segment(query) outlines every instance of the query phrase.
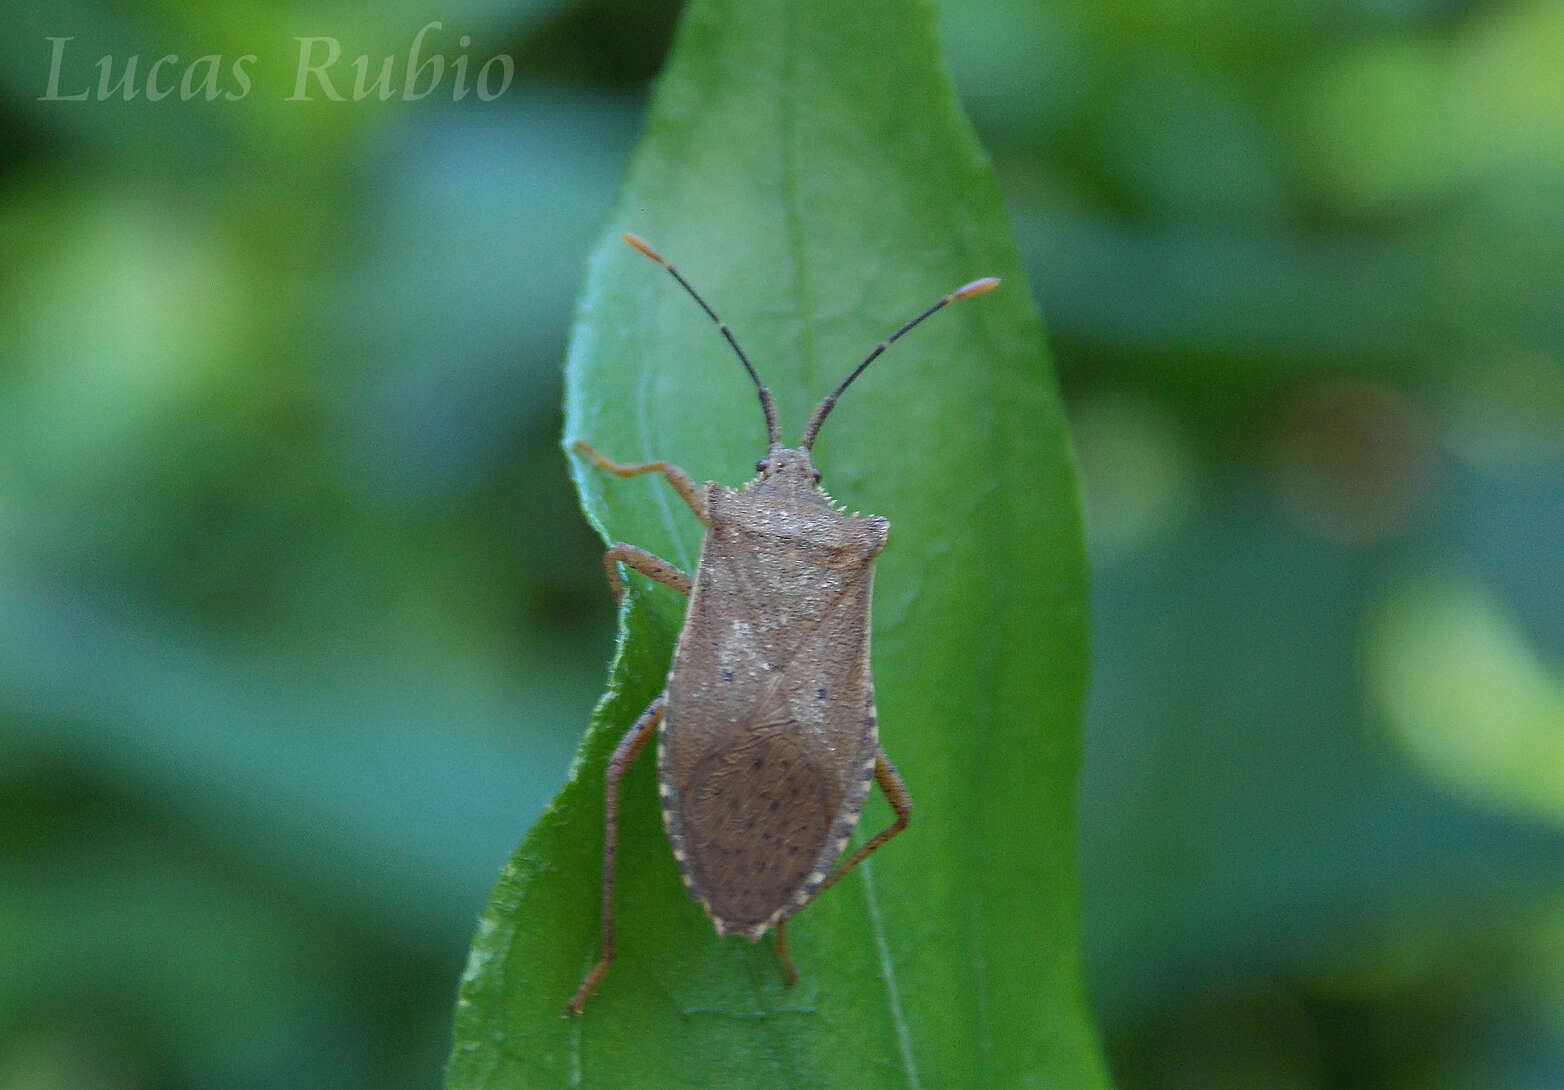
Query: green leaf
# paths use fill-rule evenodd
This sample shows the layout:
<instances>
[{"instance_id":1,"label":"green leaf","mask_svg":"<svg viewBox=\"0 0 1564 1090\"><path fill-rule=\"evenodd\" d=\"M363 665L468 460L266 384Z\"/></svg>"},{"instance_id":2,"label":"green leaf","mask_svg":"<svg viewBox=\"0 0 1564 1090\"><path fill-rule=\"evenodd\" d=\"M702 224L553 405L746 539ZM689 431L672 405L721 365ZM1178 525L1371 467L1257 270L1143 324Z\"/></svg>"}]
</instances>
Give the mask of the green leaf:
<instances>
[{"instance_id":1,"label":"green leaf","mask_svg":"<svg viewBox=\"0 0 1564 1090\"><path fill-rule=\"evenodd\" d=\"M766 445L753 387L718 332L665 273L617 239L621 229L642 234L678 265L733 328L776 395L786 441L795 442L813 405L899 323L962 282L993 273L1007 280L997 291L953 304L892 348L845 396L814 447L825 485L845 506L891 519L891 541L878 563L872 651L882 740L915 800L911 827L801 913L788 928L800 983L785 989L771 945L721 939L684 892L660 825L650 749L624 779L620 825L617 959L580 1019L561 1009L597 955L604 763L614 744L661 687L685 600L634 575L619 653L569 783L505 867L482 921L461 990L447 1086L1017 1086L1094 1087L1106 1084L1081 986L1072 818L1086 664L1084 566L1075 471L1041 336L990 170L952 96L926 3L870 0L849 7L818 0L701 0L686 11L615 221L593 257L568 363L566 443L582 437L621 462L668 458L699 479L742 484ZM692 571L700 524L661 478L614 479L571 455L585 511L607 540L630 541ZM860 837L889 823L889 807L873 792Z\"/></svg>"}]
</instances>

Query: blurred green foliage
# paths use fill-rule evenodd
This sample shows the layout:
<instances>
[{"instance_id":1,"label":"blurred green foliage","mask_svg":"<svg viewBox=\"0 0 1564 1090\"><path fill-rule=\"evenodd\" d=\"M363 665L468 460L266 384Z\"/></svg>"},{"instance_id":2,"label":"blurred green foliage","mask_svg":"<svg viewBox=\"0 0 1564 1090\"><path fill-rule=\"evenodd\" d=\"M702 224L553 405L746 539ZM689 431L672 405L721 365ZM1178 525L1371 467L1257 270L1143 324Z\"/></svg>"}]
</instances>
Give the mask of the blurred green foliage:
<instances>
[{"instance_id":1,"label":"blurred green foliage","mask_svg":"<svg viewBox=\"0 0 1564 1090\"><path fill-rule=\"evenodd\" d=\"M596 543L578 516L558 449L560 360L586 249L606 218L676 13L670 4L105 5L10 6L0 81L0 603L0 1087L432 1086L439 1078L462 955L496 869L557 785L603 680L612 636ZM1564 771L1564 306L1564 9L1552 1L962 2L940 12L954 77L998 170L1072 403L1093 539L1095 667L1080 815L1088 967L1116 1078L1126 1087L1553 1087L1564 1081ZM330 37L371 76L431 22L430 52L515 60L514 81L494 102L449 93L291 102L301 37ZM255 54L243 98L146 100L146 70L165 54L164 83L214 53L229 90L237 57ZM102 56L113 82L139 56L139 97L95 94ZM65 38L58 88L87 100L47 101L54 38Z\"/></svg>"}]
</instances>

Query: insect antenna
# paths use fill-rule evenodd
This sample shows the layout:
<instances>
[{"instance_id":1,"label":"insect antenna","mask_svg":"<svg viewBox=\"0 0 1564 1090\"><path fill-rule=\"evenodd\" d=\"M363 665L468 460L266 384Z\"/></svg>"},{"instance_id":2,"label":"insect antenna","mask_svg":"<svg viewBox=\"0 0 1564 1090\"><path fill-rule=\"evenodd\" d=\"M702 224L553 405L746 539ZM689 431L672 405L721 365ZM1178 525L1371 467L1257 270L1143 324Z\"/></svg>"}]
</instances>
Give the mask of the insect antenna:
<instances>
[{"instance_id":1,"label":"insect antenna","mask_svg":"<svg viewBox=\"0 0 1564 1090\"><path fill-rule=\"evenodd\" d=\"M800 444L801 449L810 450L820 428L839 397L856 378L897 339L951 302L991 290L1001 282L997 277L986 277L971 282L942 297L903 325L876 346L869 354L819 405L812 415L804 431Z\"/></svg>"},{"instance_id":2,"label":"insect antenna","mask_svg":"<svg viewBox=\"0 0 1564 1090\"><path fill-rule=\"evenodd\" d=\"M727 324L721 320L711 307L680 273L645 240L631 233L626 232L621 235L625 242L666 269L701 307L706 314L717 326L737 355L756 386L768 429L768 444L773 447L780 445L781 435L777 414L771 393L761 379Z\"/></svg>"}]
</instances>

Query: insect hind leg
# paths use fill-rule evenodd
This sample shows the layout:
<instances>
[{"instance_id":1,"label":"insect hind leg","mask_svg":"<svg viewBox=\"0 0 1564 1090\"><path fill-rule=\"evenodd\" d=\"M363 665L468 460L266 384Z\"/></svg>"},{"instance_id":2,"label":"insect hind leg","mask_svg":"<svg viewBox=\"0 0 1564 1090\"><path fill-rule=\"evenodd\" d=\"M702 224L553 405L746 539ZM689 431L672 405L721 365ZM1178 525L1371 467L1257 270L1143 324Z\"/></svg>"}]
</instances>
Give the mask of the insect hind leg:
<instances>
[{"instance_id":1,"label":"insect hind leg","mask_svg":"<svg viewBox=\"0 0 1564 1090\"><path fill-rule=\"evenodd\" d=\"M877 782L896 814L895 820L856 851L846 862L835 868L804 904L807 905L869 855L907 827L912 809L910 795L895 768L882 749L877 749L874 775ZM785 929L786 919L775 924L776 950L781 963L785 985L790 987L797 981L797 974L789 953ZM801 904L795 913L805 906Z\"/></svg>"},{"instance_id":2,"label":"insect hind leg","mask_svg":"<svg viewBox=\"0 0 1564 1090\"><path fill-rule=\"evenodd\" d=\"M656 697L621 739L608 763L605 780L604 850L601 895L601 934L599 959L586 975L577 991L566 1005L566 1012L577 1015L606 972L614 956L613 893L616 865L617 841L618 787L623 773L634 761L654 733L662 718L666 697L665 693Z\"/></svg>"},{"instance_id":3,"label":"insect hind leg","mask_svg":"<svg viewBox=\"0 0 1564 1090\"><path fill-rule=\"evenodd\" d=\"M778 922L774 930L776 938L775 948L779 959L783 975L784 986L791 987L797 982L798 976L789 953L784 920Z\"/></svg>"},{"instance_id":4,"label":"insect hind leg","mask_svg":"<svg viewBox=\"0 0 1564 1090\"><path fill-rule=\"evenodd\" d=\"M877 750L874 777L897 816L893 822L856 850L853 855L830 874L815 892L814 898L834 884L869 855L907 827L912 807L909 791L882 748Z\"/></svg>"}]
</instances>

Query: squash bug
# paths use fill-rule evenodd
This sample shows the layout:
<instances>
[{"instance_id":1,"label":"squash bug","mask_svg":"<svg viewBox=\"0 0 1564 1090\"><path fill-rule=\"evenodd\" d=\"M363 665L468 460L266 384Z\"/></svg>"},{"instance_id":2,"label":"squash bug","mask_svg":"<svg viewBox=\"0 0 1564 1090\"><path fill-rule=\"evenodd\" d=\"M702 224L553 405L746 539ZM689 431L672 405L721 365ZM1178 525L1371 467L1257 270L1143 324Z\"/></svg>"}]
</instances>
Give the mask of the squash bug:
<instances>
[{"instance_id":1,"label":"squash bug","mask_svg":"<svg viewBox=\"0 0 1564 1090\"><path fill-rule=\"evenodd\" d=\"M784 447L772 396L727 325L678 271L644 240L626 233L624 241L666 269L717 326L754 382L765 417L769 442L754 479L736 491L711 481L699 487L682 469L665 461L617 464L578 439L573 448L616 477L661 473L706 528L694 577L635 545L616 543L604 553L608 580L616 601L624 592L621 564L691 598L663 691L627 731L607 763L600 956L566 1006L577 1015L614 957L613 904L619 780L657 731L658 788L666 833L685 887L714 923L718 936L737 933L755 941L773 927L785 983L796 981L784 930L788 919L907 825L912 807L907 789L879 743L869 653L869 624L873 561L886 544L890 522L881 516L848 515L821 487L809 453L821 426L842 392L898 338L949 303L997 287L995 277L976 280L939 299L888 336L814 409L797 448ZM858 822L871 780L878 784L896 813L894 821L841 862L849 836Z\"/></svg>"}]
</instances>

